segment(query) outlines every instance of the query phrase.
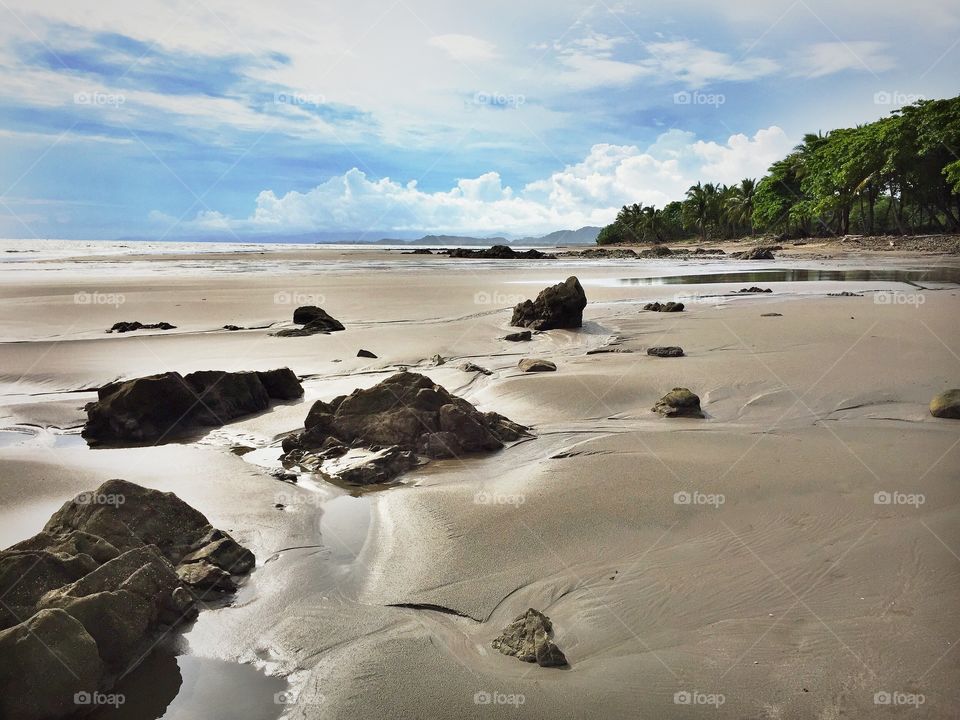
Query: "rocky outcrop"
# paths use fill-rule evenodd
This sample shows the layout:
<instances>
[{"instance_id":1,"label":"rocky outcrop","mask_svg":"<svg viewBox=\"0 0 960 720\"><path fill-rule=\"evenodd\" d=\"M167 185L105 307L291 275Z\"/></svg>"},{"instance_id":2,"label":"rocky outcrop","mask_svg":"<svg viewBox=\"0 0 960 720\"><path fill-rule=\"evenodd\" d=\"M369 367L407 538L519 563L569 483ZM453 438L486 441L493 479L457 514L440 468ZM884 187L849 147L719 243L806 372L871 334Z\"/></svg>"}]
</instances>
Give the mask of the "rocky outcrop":
<instances>
[{"instance_id":1,"label":"rocky outcrop","mask_svg":"<svg viewBox=\"0 0 960 720\"><path fill-rule=\"evenodd\" d=\"M495 245L489 248L481 250L458 248L447 250L441 252L452 258L493 259L555 259L556 256L533 249L519 252L505 245Z\"/></svg>"},{"instance_id":2,"label":"rocky outcrop","mask_svg":"<svg viewBox=\"0 0 960 720\"><path fill-rule=\"evenodd\" d=\"M158 443L174 439L199 427L217 427L242 416L267 410L271 400L293 400L303 395L302 387L293 372L287 368L269 371L249 372L199 371L182 376L176 371L107 384L98 390L98 400L86 405L87 420L81 435L91 444Z\"/></svg>"},{"instance_id":3,"label":"rocky outcrop","mask_svg":"<svg viewBox=\"0 0 960 720\"><path fill-rule=\"evenodd\" d=\"M360 349L357 353L356 357L362 358L373 359L377 359L377 355L370 351L365 349Z\"/></svg>"},{"instance_id":4,"label":"rocky outcrop","mask_svg":"<svg viewBox=\"0 0 960 720\"><path fill-rule=\"evenodd\" d=\"M438 458L495 450L526 435L527 429L495 413L482 413L466 400L455 396L425 376L416 373L400 372L367 389L356 389L351 395L338 397L328 402L316 401L307 416L303 432L286 438L283 445L285 462L357 484L389 481L419 462L418 456Z\"/></svg>"},{"instance_id":5,"label":"rocky outcrop","mask_svg":"<svg viewBox=\"0 0 960 720\"><path fill-rule=\"evenodd\" d=\"M587 302L586 296L578 279L574 275L562 283L547 288L540 292L535 301L527 300L519 304L514 309L510 325L531 328L535 330L545 330L563 328L578 328L582 326L582 314Z\"/></svg>"},{"instance_id":6,"label":"rocky outcrop","mask_svg":"<svg viewBox=\"0 0 960 720\"><path fill-rule=\"evenodd\" d=\"M656 302L648 303L643 306L643 309L647 311L662 312L680 312L684 310L684 304L676 302L670 301L665 303Z\"/></svg>"},{"instance_id":7,"label":"rocky outcrop","mask_svg":"<svg viewBox=\"0 0 960 720\"><path fill-rule=\"evenodd\" d=\"M689 418L703 418L699 397L686 388L675 388L658 400L652 410L665 417L672 418L680 417Z\"/></svg>"},{"instance_id":8,"label":"rocky outcrop","mask_svg":"<svg viewBox=\"0 0 960 720\"><path fill-rule=\"evenodd\" d=\"M929 407L930 412L932 416L940 418L960 419L960 389L950 389L938 395L931 400Z\"/></svg>"},{"instance_id":9,"label":"rocky outcrop","mask_svg":"<svg viewBox=\"0 0 960 720\"><path fill-rule=\"evenodd\" d=\"M634 259L638 256L634 250L627 248L588 248L579 252L573 251L561 253L561 257L572 257L586 259Z\"/></svg>"},{"instance_id":10,"label":"rocky outcrop","mask_svg":"<svg viewBox=\"0 0 960 720\"><path fill-rule=\"evenodd\" d=\"M6 610L0 617L0 717L33 720L70 715L85 708L76 706L75 697L108 689L112 678L125 670L146 651L156 633L196 618L199 598L209 591L231 591L237 586L234 577L250 572L256 562L252 553L223 532L212 527L202 514L173 495L145 488L123 480L110 480L91 492L81 494L56 511L39 534L0 552L0 591Z\"/></svg>"},{"instance_id":11,"label":"rocky outcrop","mask_svg":"<svg viewBox=\"0 0 960 720\"><path fill-rule=\"evenodd\" d=\"M278 337L299 337L320 334L327 334L345 329L342 323L317 306L301 306L294 311L293 324L304 326L299 328L286 328L273 334Z\"/></svg>"},{"instance_id":12,"label":"rocky outcrop","mask_svg":"<svg viewBox=\"0 0 960 720\"><path fill-rule=\"evenodd\" d=\"M771 260L776 258L773 253L774 249L781 249L778 247L760 246L746 251L731 253L728 257L735 259L748 260Z\"/></svg>"},{"instance_id":13,"label":"rocky outcrop","mask_svg":"<svg viewBox=\"0 0 960 720\"><path fill-rule=\"evenodd\" d=\"M647 349L647 354L651 356L662 357L680 357L684 356L684 352L682 348L678 346L653 346Z\"/></svg>"},{"instance_id":14,"label":"rocky outcrop","mask_svg":"<svg viewBox=\"0 0 960 720\"><path fill-rule=\"evenodd\" d=\"M742 288L736 292L740 294L772 293L772 290L768 288L764 289L756 286L752 286L748 288Z\"/></svg>"},{"instance_id":15,"label":"rocky outcrop","mask_svg":"<svg viewBox=\"0 0 960 720\"><path fill-rule=\"evenodd\" d=\"M830 297L863 297L863 295L861 294L849 291L842 291L835 293L826 293Z\"/></svg>"},{"instance_id":16,"label":"rocky outcrop","mask_svg":"<svg viewBox=\"0 0 960 720\"><path fill-rule=\"evenodd\" d=\"M568 664L565 655L552 640L553 629L550 619L541 612L531 608L519 616L503 630L502 634L492 641L492 647L503 654L515 657L524 662L536 663L544 667L562 667Z\"/></svg>"},{"instance_id":17,"label":"rocky outcrop","mask_svg":"<svg viewBox=\"0 0 960 720\"><path fill-rule=\"evenodd\" d=\"M503 339L510 342L524 342L531 341L532 337L532 332L528 330L507 334Z\"/></svg>"},{"instance_id":18,"label":"rocky outcrop","mask_svg":"<svg viewBox=\"0 0 960 720\"><path fill-rule=\"evenodd\" d=\"M166 322L162 322L151 324L144 324L137 321L122 321L114 324L107 332L110 333L123 333L145 329L152 329L167 330L176 329L176 326Z\"/></svg>"},{"instance_id":19,"label":"rocky outcrop","mask_svg":"<svg viewBox=\"0 0 960 720\"><path fill-rule=\"evenodd\" d=\"M519 361L518 367L521 371L526 373L537 372L551 372L556 371L557 367L555 363L544 359L530 358L524 358Z\"/></svg>"},{"instance_id":20,"label":"rocky outcrop","mask_svg":"<svg viewBox=\"0 0 960 720\"><path fill-rule=\"evenodd\" d=\"M654 246L654 247L644 250L639 253L639 257L644 258L656 258L669 257L675 254L669 247L659 245Z\"/></svg>"}]
</instances>

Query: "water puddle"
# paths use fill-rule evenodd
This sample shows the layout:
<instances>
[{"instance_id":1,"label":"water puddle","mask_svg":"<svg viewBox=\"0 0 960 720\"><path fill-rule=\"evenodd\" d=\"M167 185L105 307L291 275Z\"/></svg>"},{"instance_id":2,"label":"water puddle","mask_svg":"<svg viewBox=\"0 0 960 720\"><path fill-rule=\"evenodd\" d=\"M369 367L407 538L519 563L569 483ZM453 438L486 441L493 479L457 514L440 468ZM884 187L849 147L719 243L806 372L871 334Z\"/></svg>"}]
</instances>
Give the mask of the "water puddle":
<instances>
[{"instance_id":1,"label":"water puddle","mask_svg":"<svg viewBox=\"0 0 960 720\"><path fill-rule=\"evenodd\" d=\"M898 282L920 287L938 284L960 284L960 269L942 267L923 270L879 269L779 269L693 274L684 274L665 276L587 280L586 284L609 286L635 285L644 286L703 284L836 281L845 282Z\"/></svg>"},{"instance_id":2,"label":"water puddle","mask_svg":"<svg viewBox=\"0 0 960 720\"><path fill-rule=\"evenodd\" d=\"M111 692L117 701L122 698L122 703L104 704L88 716L93 720L236 720L277 720L285 709L287 682L281 678L267 676L252 666L220 660L183 655L177 656L170 648L162 647L155 650Z\"/></svg>"},{"instance_id":3,"label":"water puddle","mask_svg":"<svg viewBox=\"0 0 960 720\"><path fill-rule=\"evenodd\" d=\"M25 446L51 448L87 447L86 443L79 433L65 433L55 429L22 426L0 429L0 448Z\"/></svg>"}]
</instances>

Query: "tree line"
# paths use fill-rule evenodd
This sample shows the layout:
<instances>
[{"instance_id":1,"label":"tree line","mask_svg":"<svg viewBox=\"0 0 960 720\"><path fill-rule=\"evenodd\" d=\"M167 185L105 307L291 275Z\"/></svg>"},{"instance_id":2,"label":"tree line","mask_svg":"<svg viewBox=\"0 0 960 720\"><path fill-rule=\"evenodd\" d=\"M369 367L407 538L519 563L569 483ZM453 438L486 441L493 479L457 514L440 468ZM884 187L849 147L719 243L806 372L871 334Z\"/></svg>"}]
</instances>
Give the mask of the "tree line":
<instances>
[{"instance_id":1,"label":"tree line","mask_svg":"<svg viewBox=\"0 0 960 720\"><path fill-rule=\"evenodd\" d=\"M761 180L745 179L735 186L699 182L687 190L685 199L658 208L640 203L622 207L614 222L602 229L597 238L598 245L623 242L660 243L686 238L721 239L766 233L792 237L843 235L852 233L868 235L960 232L960 96L946 100L921 100L872 123L805 136L787 157L774 163Z\"/></svg>"}]
</instances>

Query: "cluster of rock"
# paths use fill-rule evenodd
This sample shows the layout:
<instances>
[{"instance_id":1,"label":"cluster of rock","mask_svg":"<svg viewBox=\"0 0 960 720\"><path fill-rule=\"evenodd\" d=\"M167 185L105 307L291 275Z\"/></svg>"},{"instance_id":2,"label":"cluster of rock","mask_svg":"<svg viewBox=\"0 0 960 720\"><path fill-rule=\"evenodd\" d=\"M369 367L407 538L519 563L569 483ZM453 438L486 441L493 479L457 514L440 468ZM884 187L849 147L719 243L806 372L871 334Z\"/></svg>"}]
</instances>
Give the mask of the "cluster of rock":
<instances>
[{"instance_id":1,"label":"cluster of rock","mask_svg":"<svg viewBox=\"0 0 960 720\"><path fill-rule=\"evenodd\" d=\"M448 249L440 252L452 258L485 259L505 259L509 260L518 259L556 259L555 255L549 254L533 249L519 252L506 245L495 245L489 248L480 250L462 248Z\"/></svg>"},{"instance_id":2,"label":"cluster of rock","mask_svg":"<svg viewBox=\"0 0 960 720\"><path fill-rule=\"evenodd\" d=\"M826 293L830 297L863 297L863 295L861 294L849 291L842 291L835 293Z\"/></svg>"},{"instance_id":3,"label":"cluster of rock","mask_svg":"<svg viewBox=\"0 0 960 720\"><path fill-rule=\"evenodd\" d=\"M681 303L670 301L665 303L655 302L648 303L643 306L643 310L658 312L683 312L685 305Z\"/></svg>"},{"instance_id":4,"label":"cluster of rock","mask_svg":"<svg viewBox=\"0 0 960 720\"><path fill-rule=\"evenodd\" d=\"M682 348L678 346L653 346L647 349L647 354L651 356L662 357L680 357L684 356L684 352Z\"/></svg>"},{"instance_id":5,"label":"cluster of rock","mask_svg":"<svg viewBox=\"0 0 960 720\"><path fill-rule=\"evenodd\" d=\"M669 248L669 247L661 245L656 245L652 247L644 250L639 253L639 258L656 258L669 257L677 253Z\"/></svg>"},{"instance_id":6,"label":"cluster of rock","mask_svg":"<svg viewBox=\"0 0 960 720\"><path fill-rule=\"evenodd\" d=\"M540 292L534 301L526 300L514 308L510 325L531 328L535 330L543 330L567 328L578 328L582 326L582 314L587 302L585 293L577 277L571 276L566 281L547 288Z\"/></svg>"},{"instance_id":7,"label":"cluster of rock","mask_svg":"<svg viewBox=\"0 0 960 720\"><path fill-rule=\"evenodd\" d=\"M225 533L212 527L204 515L172 494L152 490L121 480L109 480L94 491L80 495L57 511L38 534L0 553L0 717L33 720L64 717L86 709L75 704L75 695L107 691L117 675L127 672L145 652L157 632L195 619L199 602L211 591L234 591L234 576L246 574L255 566L255 556Z\"/></svg>"},{"instance_id":8,"label":"cluster of rock","mask_svg":"<svg viewBox=\"0 0 960 720\"><path fill-rule=\"evenodd\" d=\"M301 337L319 334L328 334L346 329L342 323L317 306L301 306L294 311L293 323L303 327L295 328L286 328L273 334L277 337Z\"/></svg>"},{"instance_id":9,"label":"cluster of rock","mask_svg":"<svg viewBox=\"0 0 960 720\"><path fill-rule=\"evenodd\" d=\"M530 608L507 626L500 635L492 641L492 647L503 654L515 657L520 661L534 663L544 667L560 667L568 665L565 655L552 640L553 627L549 618L540 611Z\"/></svg>"},{"instance_id":10,"label":"cluster of rock","mask_svg":"<svg viewBox=\"0 0 960 720\"><path fill-rule=\"evenodd\" d=\"M703 418L699 397L686 388L673 388L670 392L657 401L652 411L669 418L683 417L688 418Z\"/></svg>"},{"instance_id":11,"label":"cluster of rock","mask_svg":"<svg viewBox=\"0 0 960 720\"><path fill-rule=\"evenodd\" d=\"M936 396L930 403L929 408L931 415L939 418L960 419L960 389L950 389Z\"/></svg>"},{"instance_id":12,"label":"cluster of rock","mask_svg":"<svg viewBox=\"0 0 960 720\"><path fill-rule=\"evenodd\" d=\"M736 292L742 294L770 293L772 293L772 290L768 288L764 289L757 286L752 286L748 288L742 288Z\"/></svg>"},{"instance_id":13,"label":"cluster of rock","mask_svg":"<svg viewBox=\"0 0 960 720\"><path fill-rule=\"evenodd\" d=\"M749 250L732 253L728 256L733 259L750 260L769 260L776 259L772 251L782 249L780 246L759 246Z\"/></svg>"},{"instance_id":14,"label":"cluster of rock","mask_svg":"<svg viewBox=\"0 0 960 720\"><path fill-rule=\"evenodd\" d=\"M349 395L314 403L305 420L303 432L289 436L283 440L284 463L332 476L351 484L385 483L418 464L421 456L434 459L458 457L462 454L496 450L527 435L527 429L494 412L480 412L469 402L453 395L427 377L416 373L399 372L368 389L358 389Z\"/></svg>"},{"instance_id":15,"label":"cluster of rock","mask_svg":"<svg viewBox=\"0 0 960 720\"><path fill-rule=\"evenodd\" d=\"M137 321L122 321L114 324L107 332L110 333L123 333L145 329L152 329L167 330L176 329L176 326L166 322L162 322L151 324L144 324Z\"/></svg>"},{"instance_id":16,"label":"cluster of rock","mask_svg":"<svg viewBox=\"0 0 960 720\"><path fill-rule=\"evenodd\" d=\"M288 367L276 370L251 372L199 371L183 375L175 371L111 383L98 389L98 400L85 405L87 420L81 435L92 445L154 443L168 441L201 427L217 427L242 416L264 411L269 407L271 400L292 400L303 396L303 389L295 374Z\"/></svg>"}]
</instances>

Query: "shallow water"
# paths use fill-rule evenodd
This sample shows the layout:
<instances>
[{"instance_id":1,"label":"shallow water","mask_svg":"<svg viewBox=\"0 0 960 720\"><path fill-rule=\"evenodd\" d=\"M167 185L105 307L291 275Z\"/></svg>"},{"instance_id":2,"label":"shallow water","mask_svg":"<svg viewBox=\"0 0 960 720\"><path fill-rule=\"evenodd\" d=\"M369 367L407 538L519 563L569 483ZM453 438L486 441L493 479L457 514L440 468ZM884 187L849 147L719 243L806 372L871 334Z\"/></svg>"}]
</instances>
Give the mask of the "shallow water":
<instances>
[{"instance_id":1,"label":"shallow water","mask_svg":"<svg viewBox=\"0 0 960 720\"><path fill-rule=\"evenodd\" d=\"M269 677L252 666L219 660L185 655L176 656L173 650L162 646L156 650L118 684L111 694L123 697L123 702L114 706L104 705L89 716L94 720L234 720L241 717L245 720L273 720L281 715L287 703L286 681L281 678Z\"/></svg>"},{"instance_id":2,"label":"shallow water","mask_svg":"<svg viewBox=\"0 0 960 720\"><path fill-rule=\"evenodd\" d=\"M86 447L86 441L77 433L62 433L40 428L17 427L0 430L0 447L33 446L52 448Z\"/></svg>"},{"instance_id":3,"label":"shallow water","mask_svg":"<svg viewBox=\"0 0 960 720\"><path fill-rule=\"evenodd\" d=\"M608 282L612 285L672 285L765 282L806 282L829 281L852 282L899 282L923 288L929 283L941 283L960 284L960 268L938 267L924 270L884 269L811 269L797 268L672 275L668 276L617 278Z\"/></svg>"}]
</instances>

